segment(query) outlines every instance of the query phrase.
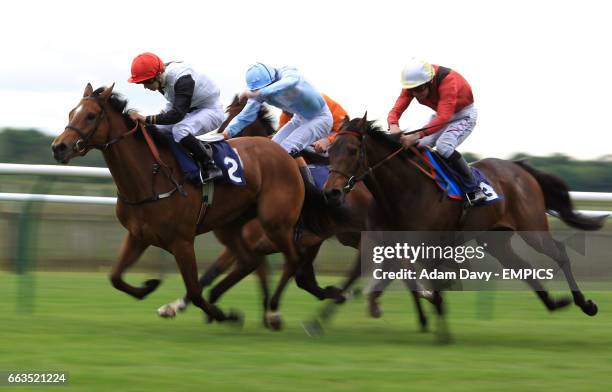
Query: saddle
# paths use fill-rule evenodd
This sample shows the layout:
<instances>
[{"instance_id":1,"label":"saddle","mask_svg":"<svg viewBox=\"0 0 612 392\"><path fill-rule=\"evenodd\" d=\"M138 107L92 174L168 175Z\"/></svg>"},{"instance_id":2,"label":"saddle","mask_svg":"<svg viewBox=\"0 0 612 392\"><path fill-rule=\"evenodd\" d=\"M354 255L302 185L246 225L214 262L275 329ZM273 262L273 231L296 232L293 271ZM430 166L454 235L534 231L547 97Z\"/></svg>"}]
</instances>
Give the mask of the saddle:
<instances>
[{"instance_id":1,"label":"saddle","mask_svg":"<svg viewBox=\"0 0 612 392\"><path fill-rule=\"evenodd\" d=\"M462 182L462 177L457 173L447 164L445 159L436 151L428 147L420 150L423 163L428 167L431 174L429 176L446 194L450 199L467 201L466 196L466 188ZM469 166L478 185L487 197L486 200L477 205L488 205L504 199L503 196L496 191L483 173L475 167Z\"/></svg>"},{"instance_id":2,"label":"saddle","mask_svg":"<svg viewBox=\"0 0 612 392\"><path fill-rule=\"evenodd\" d=\"M244 174L242 161L237 152L224 139L223 135L215 132L212 132L195 137L200 141L209 144L213 152L213 159L215 163L223 172L223 177L214 182L242 186L246 186L246 179ZM201 184L200 166L191 155L186 152L180 144L174 141L172 135L167 133L161 133L168 143L184 174L186 179L197 184Z\"/></svg>"}]
</instances>

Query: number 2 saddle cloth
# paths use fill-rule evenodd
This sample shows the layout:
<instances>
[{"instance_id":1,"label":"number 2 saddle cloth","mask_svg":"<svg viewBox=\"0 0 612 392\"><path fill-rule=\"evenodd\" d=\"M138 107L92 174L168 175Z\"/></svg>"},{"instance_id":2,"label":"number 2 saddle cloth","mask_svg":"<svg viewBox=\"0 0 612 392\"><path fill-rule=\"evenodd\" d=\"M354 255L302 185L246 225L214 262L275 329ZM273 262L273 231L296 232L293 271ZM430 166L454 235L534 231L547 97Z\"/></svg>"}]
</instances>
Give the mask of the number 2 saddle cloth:
<instances>
[{"instance_id":1,"label":"number 2 saddle cloth","mask_svg":"<svg viewBox=\"0 0 612 392\"><path fill-rule=\"evenodd\" d=\"M238 186L246 186L246 180L241 159L236 150L232 148L230 144L225 141L222 135L212 131L211 133L199 136L197 138L210 144L213 151L213 159L217 167L221 169L223 173L223 177L214 181L218 183L232 184ZM167 141L187 180L197 183L201 183L200 166L189 153L186 152L180 144L174 141L171 135L167 134L163 134Z\"/></svg>"}]
</instances>

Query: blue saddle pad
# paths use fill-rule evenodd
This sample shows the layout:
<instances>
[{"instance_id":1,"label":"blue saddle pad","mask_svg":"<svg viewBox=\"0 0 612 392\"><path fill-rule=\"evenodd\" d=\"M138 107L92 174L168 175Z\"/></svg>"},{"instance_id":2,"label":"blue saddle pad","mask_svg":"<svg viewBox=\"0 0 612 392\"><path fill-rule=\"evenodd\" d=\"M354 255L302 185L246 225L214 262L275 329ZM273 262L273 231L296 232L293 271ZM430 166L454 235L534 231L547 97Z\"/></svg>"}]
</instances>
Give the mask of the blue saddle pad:
<instances>
[{"instance_id":1,"label":"blue saddle pad","mask_svg":"<svg viewBox=\"0 0 612 392\"><path fill-rule=\"evenodd\" d=\"M242 186L246 185L246 181L242 165L240 158L234 149L225 141L218 141L211 144L213 151L213 159L215 163L222 171L224 175L223 178L217 180L214 182ZM174 141L171 135L163 134L169 140L169 145L183 172L188 180L195 182L199 182L200 176L200 169L198 165L194 160L178 143Z\"/></svg>"},{"instance_id":2,"label":"blue saddle pad","mask_svg":"<svg viewBox=\"0 0 612 392\"><path fill-rule=\"evenodd\" d=\"M456 176L447 166L445 163L441 162L439 157L428 149L427 148L424 152L435 171L436 175L435 182L447 193L448 197L459 200L466 200L466 192L460 181L457 181ZM476 181L483 192L487 196L486 200L478 204L479 205L491 204L500 200L503 200L503 196L496 192L486 177L481 171L474 167L470 167Z\"/></svg>"},{"instance_id":3,"label":"blue saddle pad","mask_svg":"<svg viewBox=\"0 0 612 392\"><path fill-rule=\"evenodd\" d=\"M307 166L311 173L315 182L315 184L318 188L322 190L327 179L329 175L329 168L327 165L319 164L308 164Z\"/></svg>"}]
</instances>

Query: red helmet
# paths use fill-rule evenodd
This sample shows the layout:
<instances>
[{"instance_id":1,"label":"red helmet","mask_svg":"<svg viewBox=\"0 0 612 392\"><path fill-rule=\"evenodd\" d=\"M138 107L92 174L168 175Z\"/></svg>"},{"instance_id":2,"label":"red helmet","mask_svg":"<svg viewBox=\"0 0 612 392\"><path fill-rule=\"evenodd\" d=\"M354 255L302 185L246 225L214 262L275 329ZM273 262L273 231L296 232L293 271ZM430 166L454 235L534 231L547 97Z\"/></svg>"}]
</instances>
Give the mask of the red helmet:
<instances>
[{"instance_id":1,"label":"red helmet","mask_svg":"<svg viewBox=\"0 0 612 392\"><path fill-rule=\"evenodd\" d=\"M127 81L131 83L139 83L154 77L165 69L165 66L161 59L156 55L149 52L145 52L135 57L131 66L131 76Z\"/></svg>"}]
</instances>

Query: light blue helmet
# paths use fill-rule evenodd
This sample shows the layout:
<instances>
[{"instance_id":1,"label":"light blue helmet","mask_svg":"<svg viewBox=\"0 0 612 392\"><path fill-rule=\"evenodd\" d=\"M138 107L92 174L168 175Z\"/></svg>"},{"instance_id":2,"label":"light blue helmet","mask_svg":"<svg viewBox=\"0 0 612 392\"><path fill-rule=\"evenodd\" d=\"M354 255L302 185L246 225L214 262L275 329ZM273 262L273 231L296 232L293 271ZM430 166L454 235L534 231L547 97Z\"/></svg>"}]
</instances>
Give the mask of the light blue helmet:
<instances>
[{"instance_id":1,"label":"light blue helmet","mask_svg":"<svg viewBox=\"0 0 612 392\"><path fill-rule=\"evenodd\" d=\"M246 73L246 83L249 90L258 90L267 86L271 84L276 81L276 69L272 67L265 65L261 63L257 63L251 66L250 66Z\"/></svg>"}]
</instances>

